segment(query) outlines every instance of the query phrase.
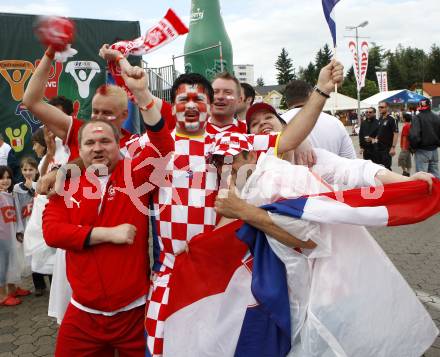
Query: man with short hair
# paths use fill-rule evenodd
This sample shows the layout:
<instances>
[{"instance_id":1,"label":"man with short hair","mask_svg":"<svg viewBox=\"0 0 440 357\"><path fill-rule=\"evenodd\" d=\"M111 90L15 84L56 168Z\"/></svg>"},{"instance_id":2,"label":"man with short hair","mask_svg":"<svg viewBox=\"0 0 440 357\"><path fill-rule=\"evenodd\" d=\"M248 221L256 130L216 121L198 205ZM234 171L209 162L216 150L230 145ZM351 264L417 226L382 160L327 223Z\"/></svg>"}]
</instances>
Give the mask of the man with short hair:
<instances>
[{"instance_id":1,"label":"man with short hair","mask_svg":"<svg viewBox=\"0 0 440 357\"><path fill-rule=\"evenodd\" d=\"M250 84L243 82L240 83L241 89L241 98L240 102L237 107L236 112L236 117L241 121L246 121L246 115L247 111L252 104L253 104L255 97L256 94L254 89Z\"/></svg>"},{"instance_id":2,"label":"man with short hair","mask_svg":"<svg viewBox=\"0 0 440 357\"><path fill-rule=\"evenodd\" d=\"M62 322L57 339L55 356L80 356L84 355L113 356L118 349L120 356L143 356L145 351L144 330L143 326L145 297L148 290L149 269L148 244L148 222L143 211L136 205L139 201L148 206L149 193L143 194L134 201L127 178L135 189L147 182L154 183L150 175L154 169L153 164L174 149L174 143L166 125L157 110L147 127L153 145L143 149L135 159L121 159L118 129L109 120L99 119L85 123L78 129L79 154L87 171L65 183L68 191L52 197L47 205L43 215L43 233L48 246L66 249L67 276L72 289L72 298ZM78 187L74 192L69 191L72 184Z\"/></svg>"},{"instance_id":3,"label":"man with short hair","mask_svg":"<svg viewBox=\"0 0 440 357\"><path fill-rule=\"evenodd\" d=\"M356 158L356 153L352 142L343 124L336 118L325 113L321 113L315 125L308 138L314 148L323 148L340 156L352 159ZM284 94L289 110L281 116L287 123L294 118L304 105L313 91L313 89L307 82L300 80L294 80L287 84Z\"/></svg>"},{"instance_id":4,"label":"man with short hair","mask_svg":"<svg viewBox=\"0 0 440 357\"><path fill-rule=\"evenodd\" d=\"M378 106L379 112L379 127L376 140L372 141L377 144L376 145L377 162L385 167L390 170L392 165L392 158L396 153L396 147L399 134L398 127L396 121L389 113L388 102L380 102Z\"/></svg>"},{"instance_id":5,"label":"man with short hair","mask_svg":"<svg viewBox=\"0 0 440 357\"><path fill-rule=\"evenodd\" d=\"M371 107L366 110L366 119L362 121L360 128L359 135L360 152L363 156L364 160L370 160L377 163L377 159L375 147L373 143L377 136L379 128L379 123L376 117L376 108Z\"/></svg>"},{"instance_id":6,"label":"man with short hair","mask_svg":"<svg viewBox=\"0 0 440 357\"><path fill-rule=\"evenodd\" d=\"M153 357L161 356L163 348L163 321L167 303L169 277L174 268L175 256L185 251L190 240L199 234L209 232L215 229L219 219L214 209L215 200L221 183L216 168L206 163L206 157L209 153L217 132L212 121L208 122L209 113L215 113L214 120L226 120L228 125L216 129L230 130L234 123L230 120L235 112L235 104L240 85L226 75L213 81L214 90L203 76L193 73L182 75L176 79L171 90L173 105L173 113L176 118L175 149L167 169L167 182L155 192L153 200L153 237L155 256L152 283L146 309L147 348ZM322 69L318 82L319 91L314 92L295 122L290 123L283 131L283 135L276 134L262 135L253 135L248 138L256 150L263 151L274 150L279 154L293 149L300 144L311 129L323 106L326 99L322 93L329 93L342 78L342 66L333 60L329 65Z\"/></svg>"},{"instance_id":7,"label":"man with short hair","mask_svg":"<svg viewBox=\"0 0 440 357\"><path fill-rule=\"evenodd\" d=\"M206 132L210 134L215 134L225 132L233 132L246 133L246 126L245 122L238 120L235 116L237 109L241 101L241 88L240 83L236 77L227 72L223 72L216 75L216 76L212 82L212 86L214 91L214 99L212 105L210 118L206 127Z\"/></svg>"},{"instance_id":8,"label":"man with short hair","mask_svg":"<svg viewBox=\"0 0 440 357\"><path fill-rule=\"evenodd\" d=\"M438 164L438 147L440 147L440 118L431 111L431 103L429 99L424 99L419 102L418 110L419 112L413 119L409 137L411 147L415 152L416 171L426 171L431 173L440 179Z\"/></svg>"}]
</instances>

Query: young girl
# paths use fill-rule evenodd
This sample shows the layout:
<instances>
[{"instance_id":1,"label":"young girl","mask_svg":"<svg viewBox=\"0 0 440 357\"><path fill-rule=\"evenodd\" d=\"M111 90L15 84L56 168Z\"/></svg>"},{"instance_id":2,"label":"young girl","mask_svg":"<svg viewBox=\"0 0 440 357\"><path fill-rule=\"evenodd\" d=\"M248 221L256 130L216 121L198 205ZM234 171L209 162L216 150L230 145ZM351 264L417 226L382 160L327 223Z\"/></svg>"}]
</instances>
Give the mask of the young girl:
<instances>
[{"instance_id":1,"label":"young girl","mask_svg":"<svg viewBox=\"0 0 440 357\"><path fill-rule=\"evenodd\" d=\"M17 260L16 237L16 214L13 197L11 193L12 187L12 172L10 168L6 166L0 166L0 306L14 306L20 304L21 300L16 296L25 296L30 294L30 291L22 289L16 286L20 279L21 274Z\"/></svg>"},{"instance_id":2,"label":"young girl","mask_svg":"<svg viewBox=\"0 0 440 357\"><path fill-rule=\"evenodd\" d=\"M38 174L38 165L35 159L30 157L26 157L21 160L20 167L24 182L19 183L14 186L13 195L14 193L15 206L17 210L17 239L19 242L23 242L23 235L32 212L34 196L35 196L36 182ZM35 296L42 296L46 288L46 284L44 280L44 275L36 272L32 272L32 277L35 290ZM29 265L23 255L23 247L21 246L18 254L25 266L25 269L28 264L30 270L30 258L29 260Z\"/></svg>"},{"instance_id":3,"label":"young girl","mask_svg":"<svg viewBox=\"0 0 440 357\"><path fill-rule=\"evenodd\" d=\"M26 222L24 237L24 246L26 254L32 256L32 275L35 288L35 296L42 296L46 289L46 283L44 279L45 274L49 277L49 281L51 281L53 269L55 249L47 247L42 237L41 226L41 216L44 209L45 201L45 196L34 196L31 214ZM39 166L35 165L35 176L38 171L43 176L46 172L47 168L53 157L53 150L46 144L44 128L40 128L32 134L33 149L37 157L41 160Z\"/></svg>"}]
</instances>

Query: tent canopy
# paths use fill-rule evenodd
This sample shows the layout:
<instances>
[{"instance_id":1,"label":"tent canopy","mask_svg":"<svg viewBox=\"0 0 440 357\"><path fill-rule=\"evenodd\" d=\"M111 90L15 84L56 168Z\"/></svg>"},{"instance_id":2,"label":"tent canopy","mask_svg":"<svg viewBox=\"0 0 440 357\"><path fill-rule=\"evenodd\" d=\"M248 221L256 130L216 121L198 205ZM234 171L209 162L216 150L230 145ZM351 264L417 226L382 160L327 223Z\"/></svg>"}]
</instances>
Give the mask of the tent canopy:
<instances>
[{"instance_id":1,"label":"tent canopy","mask_svg":"<svg viewBox=\"0 0 440 357\"><path fill-rule=\"evenodd\" d=\"M358 107L358 103L356 99L347 96L339 93L332 92L330 95L330 99L327 100L325 105L323 111L336 112L334 111L356 110ZM361 101L360 104L361 109L369 108L369 105L363 101Z\"/></svg>"},{"instance_id":2,"label":"tent canopy","mask_svg":"<svg viewBox=\"0 0 440 357\"><path fill-rule=\"evenodd\" d=\"M416 104L422 99L427 98L414 92L405 89L403 90L397 90L382 92L376 94L366 99L363 101L367 103L371 106L377 106L379 103L384 101L391 104L395 103L398 104Z\"/></svg>"}]
</instances>

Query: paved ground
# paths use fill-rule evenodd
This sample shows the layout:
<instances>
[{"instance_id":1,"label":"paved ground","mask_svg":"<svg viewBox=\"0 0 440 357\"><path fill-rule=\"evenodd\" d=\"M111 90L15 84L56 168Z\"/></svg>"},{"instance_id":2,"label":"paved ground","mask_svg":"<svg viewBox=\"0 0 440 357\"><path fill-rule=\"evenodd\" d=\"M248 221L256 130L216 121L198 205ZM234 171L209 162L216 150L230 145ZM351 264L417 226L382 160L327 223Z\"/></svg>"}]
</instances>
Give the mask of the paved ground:
<instances>
[{"instance_id":1,"label":"paved ground","mask_svg":"<svg viewBox=\"0 0 440 357\"><path fill-rule=\"evenodd\" d=\"M422 223L403 227L374 229L370 230L379 243L414 290L429 312L436 323L440 328L440 214ZM23 304L13 308L0 308L0 357L18 356L22 357L43 356L52 356L57 332L57 325L55 321L47 317L48 296L36 298L32 295L23 299ZM425 353L425 357L440 357L440 338L437 338L432 347ZM28 278L23 285L27 288L31 288L31 282ZM354 142L357 147L356 137Z\"/></svg>"}]
</instances>

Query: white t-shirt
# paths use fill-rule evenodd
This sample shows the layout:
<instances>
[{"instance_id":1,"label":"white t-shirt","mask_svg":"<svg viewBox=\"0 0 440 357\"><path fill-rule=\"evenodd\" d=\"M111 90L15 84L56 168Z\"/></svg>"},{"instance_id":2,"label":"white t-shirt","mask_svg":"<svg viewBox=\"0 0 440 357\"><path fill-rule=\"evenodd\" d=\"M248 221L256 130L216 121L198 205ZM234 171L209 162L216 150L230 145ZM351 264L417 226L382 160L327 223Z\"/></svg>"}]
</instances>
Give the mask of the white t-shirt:
<instances>
[{"instance_id":1,"label":"white t-shirt","mask_svg":"<svg viewBox=\"0 0 440 357\"><path fill-rule=\"evenodd\" d=\"M321 113L314 127L308 137L313 147L327 150L339 156L351 159L355 159L357 156L352 142L343 124L335 117L325 113ZM294 108L283 114L282 118L288 123L302 108Z\"/></svg>"},{"instance_id":2,"label":"white t-shirt","mask_svg":"<svg viewBox=\"0 0 440 357\"><path fill-rule=\"evenodd\" d=\"M8 155L11 149L11 146L5 142L0 146L0 165L5 166L7 165L7 161Z\"/></svg>"}]
</instances>

